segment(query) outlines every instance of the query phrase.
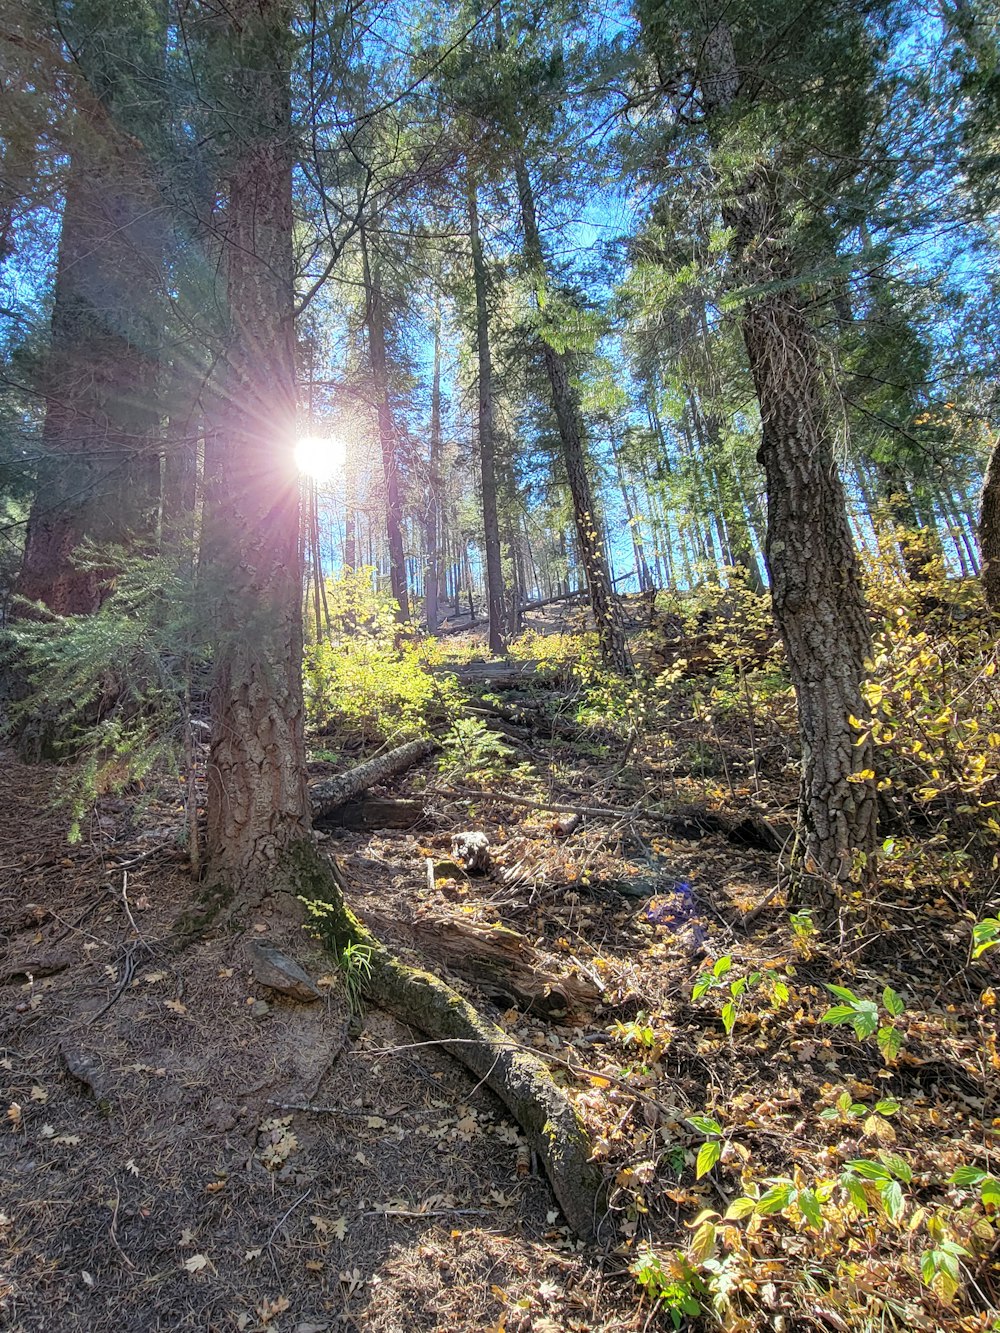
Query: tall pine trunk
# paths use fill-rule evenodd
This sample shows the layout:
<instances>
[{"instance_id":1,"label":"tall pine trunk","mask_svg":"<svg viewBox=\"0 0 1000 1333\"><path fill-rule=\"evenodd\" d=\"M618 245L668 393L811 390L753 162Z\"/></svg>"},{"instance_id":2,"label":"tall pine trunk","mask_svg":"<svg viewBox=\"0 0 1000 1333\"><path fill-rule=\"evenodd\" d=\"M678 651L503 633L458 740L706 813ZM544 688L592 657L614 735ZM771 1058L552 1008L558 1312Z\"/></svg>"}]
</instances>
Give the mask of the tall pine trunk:
<instances>
[{"instance_id":1,"label":"tall pine trunk","mask_svg":"<svg viewBox=\"0 0 1000 1333\"><path fill-rule=\"evenodd\" d=\"M732 233L731 254L740 286L748 291L743 308L742 331L759 403L763 429L760 456L766 473L768 504L766 549L775 617L785 645L797 700L802 751L802 772L798 827L793 859L793 897L829 914L839 892L875 851L877 804L873 772L873 748L869 738L860 743L851 718L864 719L868 711L860 693L871 640L844 495L833 452L834 436L814 339L799 290L779 200L778 168L759 160L731 185L722 204L723 220ZM722 21L705 36L702 89L710 124L736 102L740 85L731 33Z\"/></svg>"},{"instance_id":2,"label":"tall pine trunk","mask_svg":"<svg viewBox=\"0 0 1000 1333\"><path fill-rule=\"evenodd\" d=\"M577 540L603 660L606 666L628 676L633 670L619 605L611 583L588 467L583 418L566 356L557 350L542 336L541 349L552 398L572 500ZM538 227L534 196L526 163L519 155L515 160L515 171L526 256L541 294L547 280L545 258Z\"/></svg>"},{"instance_id":3,"label":"tall pine trunk","mask_svg":"<svg viewBox=\"0 0 1000 1333\"><path fill-rule=\"evenodd\" d=\"M979 536L981 559L981 577L984 595L988 606L995 612L1000 612L1000 439L991 452L983 484L979 523Z\"/></svg>"},{"instance_id":4,"label":"tall pine trunk","mask_svg":"<svg viewBox=\"0 0 1000 1333\"><path fill-rule=\"evenodd\" d=\"M233 0L220 19L215 38L229 112L224 185L227 198L222 258L229 333L206 449L205 541L218 621L211 699L211 731L207 807L207 850L210 876L221 887L250 895L281 878L289 856L308 832L309 811L305 777L302 689L302 576L299 536L299 482L294 460L296 401L293 326L289 5L282 0Z\"/></svg>"},{"instance_id":5,"label":"tall pine trunk","mask_svg":"<svg viewBox=\"0 0 1000 1333\"><path fill-rule=\"evenodd\" d=\"M495 424L494 420L492 363L489 339L489 317L485 265L479 230L477 188L473 172L470 165L467 169L467 206L476 306L478 429L485 553L485 567L489 628L489 646L492 654L506 653L504 631L504 591L497 497Z\"/></svg>"}]
</instances>

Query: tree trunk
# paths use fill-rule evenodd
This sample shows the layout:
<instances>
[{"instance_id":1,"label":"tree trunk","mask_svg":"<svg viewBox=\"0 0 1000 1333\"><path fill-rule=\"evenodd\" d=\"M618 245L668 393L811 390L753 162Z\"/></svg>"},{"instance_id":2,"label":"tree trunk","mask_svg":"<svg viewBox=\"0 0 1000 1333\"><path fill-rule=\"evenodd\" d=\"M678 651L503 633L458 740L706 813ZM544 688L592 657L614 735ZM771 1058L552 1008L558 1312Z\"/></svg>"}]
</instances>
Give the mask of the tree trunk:
<instances>
[{"instance_id":1,"label":"tree trunk","mask_svg":"<svg viewBox=\"0 0 1000 1333\"><path fill-rule=\"evenodd\" d=\"M495 654L505 654L503 576L498 514L496 468L496 447L494 423L492 363L489 341L489 318L485 266L479 230L476 181L471 166L467 166L467 205L475 294L478 367L478 429L485 554L485 567L490 651Z\"/></svg>"},{"instance_id":2,"label":"tree trunk","mask_svg":"<svg viewBox=\"0 0 1000 1333\"><path fill-rule=\"evenodd\" d=\"M296 398L292 313L293 307L289 6L282 0L234 0L219 21L217 34L233 131L224 176L227 204L223 242L223 268L230 332L209 438L205 511L206 542L218 625L211 699L211 731L207 808L207 852L211 879L220 889L251 895L272 882L294 847L308 835L309 808L305 777L302 690L302 586L299 535L299 482L294 459Z\"/></svg>"},{"instance_id":3,"label":"tree trunk","mask_svg":"<svg viewBox=\"0 0 1000 1333\"><path fill-rule=\"evenodd\" d=\"M566 356L554 348L542 333L541 350L550 388L562 446L562 453L572 498L578 545L588 585L590 602L605 665L625 675L631 674L633 669L618 602L611 585L596 507L588 473L584 423ZM545 259L538 228L534 197L527 165L519 154L515 159L515 170L526 255L541 297L547 282Z\"/></svg>"},{"instance_id":4,"label":"tree trunk","mask_svg":"<svg viewBox=\"0 0 1000 1333\"><path fill-rule=\"evenodd\" d=\"M438 305L435 317L430 428L427 505L424 524L426 547L426 556L424 576L424 600L425 620L428 632L433 633L437 628L440 618L441 550L442 511L441 496L442 481L441 470L442 440L441 405L441 313Z\"/></svg>"},{"instance_id":5,"label":"tree trunk","mask_svg":"<svg viewBox=\"0 0 1000 1333\"><path fill-rule=\"evenodd\" d=\"M993 448L986 471L982 492L979 525L979 538L981 558L981 576L984 595L988 606L995 612L1000 612L1000 438Z\"/></svg>"},{"instance_id":6,"label":"tree trunk","mask_svg":"<svg viewBox=\"0 0 1000 1333\"><path fill-rule=\"evenodd\" d=\"M59 615L94 612L103 599L111 569L77 567L72 554L85 539L101 545L128 543L135 535L152 540L159 502L158 399L162 209L138 142L118 130L105 103L95 100L79 111L62 222L51 325L51 344L43 383L46 407L40 464L16 594L43 603Z\"/></svg>"},{"instance_id":7,"label":"tree trunk","mask_svg":"<svg viewBox=\"0 0 1000 1333\"><path fill-rule=\"evenodd\" d=\"M374 385L385 489L385 507L391 592L398 606L398 618L404 622L410 618L399 484L399 468L398 447L390 391L385 338L386 329L384 304L377 256L371 257L366 229L361 227L359 233L360 237L366 300L366 320L369 336L369 349Z\"/></svg>"},{"instance_id":8,"label":"tree trunk","mask_svg":"<svg viewBox=\"0 0 1000 1333\"><path fill-rule=\"evenodd\" d=\"M869 644L869 631L844 495L833 454L833 436L819 363L785 234L776 170L758 161L735 185L722 204L723 220L732 233L731 252L740 285L750 291L743 308L742 330L760 407L763 430L760 457L766 472L768 500L767 558L776 620L784 642L796 692L803 754L799 821L793 860L793 897L828 914L848 879L859 876L876 846L877 809L874 777L874 751L869 739L860 744L851 717L864 721L868 712L860 691ZM740 83L730 31L722 21L706 35L703 94L710 121L737 101Z\"/></svg>"}]
</instances>

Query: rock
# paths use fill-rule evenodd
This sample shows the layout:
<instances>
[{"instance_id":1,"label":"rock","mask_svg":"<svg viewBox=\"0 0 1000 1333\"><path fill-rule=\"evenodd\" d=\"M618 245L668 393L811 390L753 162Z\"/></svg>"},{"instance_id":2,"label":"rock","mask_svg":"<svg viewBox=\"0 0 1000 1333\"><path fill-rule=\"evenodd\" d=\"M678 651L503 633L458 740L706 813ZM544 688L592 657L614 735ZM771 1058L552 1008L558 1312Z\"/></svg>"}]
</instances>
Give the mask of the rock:
<instances>
[{"instance_id":1,"label":"rock","mask_svg":"<svg viewBox=\"0 0 1000 1333\"><path fill-rule=\"evenodd\" d=\"M255 980L260 984L302 1003L310 1003L321 998L321 994L306 971L296 962L274 946L264 941L247 941L245 948Z\"/></svg>"},{"instance_id":2,"label":"rock","mask_svg":"<svg viewBox=\"0 0 1000 1333\"><path fill-rule=\"evenodd\" d=\"M453 835L451 847L453 857L465 871L470 873L487 874L493 866L489 848L489 841L485 833L467 831Z\"/></svg>"},{"instance_id":3,"label":"rock","mask_svg":"<svg viewBox=\"0 0 1000 1333\"><path fill-rule=\"evenodd\" d=\"M264 1000L258 999L250 1006L250 1012L253 1017L262 1018L271 1012L271 1006Z\"/></svg>"},{"instance_id":4,"label":"rock","mask_svg":"<svg viewBox=\"0 0 1000 1333\"><path fill-rule=\"evenodd\" d=\"M105 1099L114 1083L95 1055L81 1047L74 1045L69 1037L63 1036L59 1043L60 1054L70 1074L90 1089L94 1096L99 1100Z\"/></svg>"}]
</instances>

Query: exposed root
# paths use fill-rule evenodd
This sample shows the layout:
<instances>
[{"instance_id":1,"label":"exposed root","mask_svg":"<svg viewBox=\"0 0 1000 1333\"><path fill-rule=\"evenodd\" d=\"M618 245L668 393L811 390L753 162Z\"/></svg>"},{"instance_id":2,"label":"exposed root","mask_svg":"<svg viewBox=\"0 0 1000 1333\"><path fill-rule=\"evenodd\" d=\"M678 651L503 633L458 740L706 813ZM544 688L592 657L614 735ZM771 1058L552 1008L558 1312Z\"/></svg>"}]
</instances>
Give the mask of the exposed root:
<instances>
[{"instance_id":1,"label":"exposed root","mask_svg":"<svg viewBox=\"0 0 1000 1333\"><path fill-rule=\"evenodd\" d=\"M604 1182L601 1170L591 1159L591 1145L579 1115L541 1060L512 1046L503 1030L479 1013L466 999L431 973L404 964L379 942L345 904L343 880L333 863L322 856L311 843L302 842L294 854L293 875L313 915L319 935L339 957L349 943L364 948L366 963L357 981L370 1001L437 1040L501 1099L524 1132L545 1169L556 1198L571 1228L582 1237L592 1237L604 1215Z\"/></svg>"}]
</instances>

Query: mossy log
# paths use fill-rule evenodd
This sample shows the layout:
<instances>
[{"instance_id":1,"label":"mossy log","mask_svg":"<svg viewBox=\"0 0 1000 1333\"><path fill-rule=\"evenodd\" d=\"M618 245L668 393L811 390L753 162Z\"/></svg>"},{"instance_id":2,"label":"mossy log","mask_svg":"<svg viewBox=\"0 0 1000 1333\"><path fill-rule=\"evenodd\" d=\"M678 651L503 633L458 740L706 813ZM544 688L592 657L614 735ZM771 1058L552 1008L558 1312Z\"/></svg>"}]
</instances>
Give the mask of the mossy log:
<instances>
[{"instance_id":1,"label":"mossy log","mask_svg":"<svg viewBox=\"0 0 1000 1333\"><path fill-rule=\"evenodd\" d=\"M339 958L348 944L366 949L368 966L359 969L358 979L366 999L437 1041L497 1095L520 1126L546 1172L556 1198L571 1228L583 1238L592 1237L605 1212L603 1172L591 1159L591 1145L582 1121L542 1060L516 1047L503 1030L483 1016L459 993L431 973L404 963L390 952L351 911L345 901L343 876L333 859L323 857L311 843L299 843L291 858L292 877L311 910L318 934Z\"/></svg>"}]
</instances>

